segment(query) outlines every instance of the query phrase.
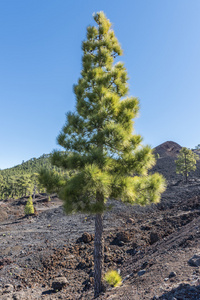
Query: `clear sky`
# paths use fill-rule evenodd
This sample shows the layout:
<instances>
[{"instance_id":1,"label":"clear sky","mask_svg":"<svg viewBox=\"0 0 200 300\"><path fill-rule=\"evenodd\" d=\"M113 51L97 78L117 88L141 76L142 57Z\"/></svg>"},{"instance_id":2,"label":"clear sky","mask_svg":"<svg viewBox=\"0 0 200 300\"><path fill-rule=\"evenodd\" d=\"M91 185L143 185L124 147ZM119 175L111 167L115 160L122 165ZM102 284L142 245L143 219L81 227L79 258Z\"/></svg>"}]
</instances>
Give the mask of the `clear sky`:
<instances>
[{"instance_id":1,"label":"clear sky","mask_svg":"<svg viewBox=\"0 0 200 300\"><path fill-rule=\"evenodd\" d=\"M81 68L81 42L86 38L86 26L94 24L92 16L93 12L103 10L112 23L116 35L125 53L121 59L125 64L129 74L130 95L137 96L140 100L140 116L136 121L135 126L136 132L144 136L144 143L154 147L168 140L174 141L185 147L193 148L200 143L200 0L122 0L7 0L0 0L0 139L1 143L0 152L0 168L4 169L16 165L33 157L38 157L45 153L49 153L57 147L56 138L65 121L65 113L75 108L75 97L72 90L73 84L77 83Z\"/></svg>"}]
</instances>

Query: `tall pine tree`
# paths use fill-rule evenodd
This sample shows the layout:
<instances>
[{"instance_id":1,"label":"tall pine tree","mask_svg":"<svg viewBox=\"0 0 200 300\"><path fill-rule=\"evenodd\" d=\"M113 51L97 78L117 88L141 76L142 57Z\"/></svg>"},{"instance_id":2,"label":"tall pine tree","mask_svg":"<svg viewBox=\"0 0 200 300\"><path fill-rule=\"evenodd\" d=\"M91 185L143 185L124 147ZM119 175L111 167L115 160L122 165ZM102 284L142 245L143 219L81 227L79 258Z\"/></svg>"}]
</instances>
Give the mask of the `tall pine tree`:
<instances>
[{"instance_id":1,"label":"tall pine tree","mask_svg":"<svg viewBox=\"0 0 200 300\"><path fill-rule=\"evenodd\" d=\"M148 170L156 163L150 146L141 146L142 139L140 135L133 134L133 119L137 116L139 107L138 99L128 95L128 78L126 68L122 62L113 63L115 59L122 54L122 50L109 21L102 11L94 15L96 26L87 27L87 39L82 44L83 55L81 76L74 88L74 92L76 96L76 113L68 112L66 123L58 137L58 144L65 148L65 153L53 152L52 163L67 170L73 170L72 176L68 179L60 190L60 196L64 201L64 208L67 213L80 212L95 213L94 273L95 297L97 297L102 290L103 254L103 213L106 209L106 202L107 198L119 199L127 203L144 205L159 201L160 195L165 189L164 179L158 174L148 175Z\"/></svg>"},{"instance_id":2,"label":"tall pine tree","mask_svg":"<svg viewBox=\"0 0 200 300\"><path fill-rule=\"evenodd\" d=\"M182 174L185 178L185 183L189 182L188 181L188 176L191 171L195 171L196 169L196 161L199 160L199 156L191 150L185 147L183 147L180 151L175 162L176 164L176 173L178 174Z\"/></svg>"}]
</instances>

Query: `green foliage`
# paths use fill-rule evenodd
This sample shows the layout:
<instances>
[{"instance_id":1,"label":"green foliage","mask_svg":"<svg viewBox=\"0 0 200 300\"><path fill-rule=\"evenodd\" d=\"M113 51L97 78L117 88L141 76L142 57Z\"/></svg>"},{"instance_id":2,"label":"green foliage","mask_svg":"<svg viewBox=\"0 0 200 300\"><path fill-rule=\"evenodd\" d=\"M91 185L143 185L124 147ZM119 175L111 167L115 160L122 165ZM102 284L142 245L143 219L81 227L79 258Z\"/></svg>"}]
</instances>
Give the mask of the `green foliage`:
<instances>
[{"instance_id":1,"label":"green foliage","mask_svg":"<svg viewBox=\"0 0 200 300\"><path fill-rule=\"evenodd\" d=\"M58 192L61 187L62 187L65 182L64 178L57 172L54 170L41 169L39 172L38 177L38 179L41 185L45 187L48 193Z\"/></svg>"},{"instance_id":2,"label":"green foliage","mask_svg":"<svg viewBox=\"0 0 200 300\"><path fill-rule=\"evenodd\" d=\"M160 154L158 153L156 153L156 158L159 159L160 159Z\"/></svg>"},{"instance_id":3,"label":"green foliage","mask_svg":"<svg viewBox=\"0 0 200 300\"><path fill-rule=\"evenodd\" d=\"M187 182L188 176L191 171L195 171L196 169L196 161L199 160L199 156L196 154L191 150L185 147L183 147L180 151L175 162L176 164L176 173L181 174L185 177L185 181Z\"/></svg>"},{"instance_id":4,"label":"green foliage","mask_svg":"<svg viewBox=\"0 0 200 300\"><path fill-rule=\"evenodd\" d=\"M122 279L118 272L114 270L111 270L107 272L104 277L105 281L110 285L114 287L116 287L120 285L121 285L122 281Z\"/></svg>"},{"instance_id":5,"label":"green foliage","mask_svg":"<svg viewBox=\"0 0 200 300\"><path fill-rule=\"evenodd\" d=\"M8 169L0 170L0 199L13 198L17 198L31 194L32 194L34 189L36 193L39 192L45 192L45 188L41 186L38 180L38 174L41 168L45 168L47 170L53 170L60 174L64 171L54 166L52 166L51 161L50 155L43 154L39 159L33 158L25 162L23 160L22 164L16 166Z\"/></svg>"},{"instance_id":6,"label":"green foliage","mask_svg":"<svg viewBox=\"0 0 200 300\"><path fill-rule=\"evenodd\" d=\"M195 145L195 149L197 150L200 150L200 145L199 143L196 147Z\"/></svg>"},{"instance_id":7,"label":"green foliage","mask_svg":"<svg viewBox=\"0 0 200 300\"><path fill-rule=\"evenodd\" d=\"M32 200L32 197L30 196L25 206L24 210L24 214L28 216L34 214L34 208Z\"/></svg>"},{"instance_id":8,"label":"green foliage","mask_svg":"<svg viewBox=\"0 0 200 300\"><path fill-rule=\"evenodd\" d=\"M113 63L116 57L122 55L122 49L111 27L111 23L102 12L93 15L97 26L88 26L87 31L87 38L82 45L83 55L81 76L74 88L76 99L76 113L68 112L66 123L57 139L58 143L66 149L65 153L54 152L52 156L52 163L56 166L71 172L71 177L61 184L57 185L61 197L64 201L64 206L67 213L82 211L91 213L104 212L106 199L110 197L131 203L146 204L159 201L160 195L165 190L165 182L162 176L158 174L149 175L148 172L156 162L150 146L142 146L142 137L133 133L133 119L138 116L139 102L137 98L129 96L127 69L122 62ZM97 195L101 195L101 201L97 201ZM55 175L49 173L49 183L51 175Z\"/></svg>"}]
</instances>

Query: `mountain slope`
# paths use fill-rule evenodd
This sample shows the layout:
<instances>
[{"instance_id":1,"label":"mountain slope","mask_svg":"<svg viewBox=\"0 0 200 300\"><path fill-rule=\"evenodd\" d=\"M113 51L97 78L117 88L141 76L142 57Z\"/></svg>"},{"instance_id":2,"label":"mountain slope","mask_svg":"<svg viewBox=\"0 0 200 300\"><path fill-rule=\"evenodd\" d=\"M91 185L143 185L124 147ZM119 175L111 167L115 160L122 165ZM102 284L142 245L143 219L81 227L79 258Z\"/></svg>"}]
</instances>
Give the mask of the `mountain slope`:
<instances>
[{"instance_id":1,"label":"mountain slope","mask_svg":"<svg viewBox=\"0 0 200 300\"><path fill-rule=\"evenodd\" d=\"M12 198L16 198L21 197L28 194L32 194L34 189L37 192L43 192L44 190L39 184L37 179L37 175L40 169L43 168L50 170L54 169L60 173L61 170L51 165L50 154L44 154L38 158L32 158L29 160L11 168L0 170L0 199Z\"/></svg>"}]
</instances>

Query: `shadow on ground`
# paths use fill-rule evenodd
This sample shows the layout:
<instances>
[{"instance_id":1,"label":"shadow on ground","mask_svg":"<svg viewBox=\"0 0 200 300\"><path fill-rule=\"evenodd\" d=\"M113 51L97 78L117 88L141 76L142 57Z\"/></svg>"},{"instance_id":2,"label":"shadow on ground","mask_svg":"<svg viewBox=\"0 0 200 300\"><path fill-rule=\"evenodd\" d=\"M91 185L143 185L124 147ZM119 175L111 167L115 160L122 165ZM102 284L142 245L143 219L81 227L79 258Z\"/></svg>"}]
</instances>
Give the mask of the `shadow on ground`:
<instances>
[{"instance_id":1,"label":"shadow on ground","mask_svg":"<svg viewBox=\"0 0 200 300\"><path fill-rule=\"evenodd\" d=\"M153 297L152 300L157 299L164 300L176 300L199 300L200 298L200 285L197 286L183 283L185 284L181 284L176 288L175 288L168 292L165 292L162 296L158 297Z\"/></svg>"}]
</instances>

